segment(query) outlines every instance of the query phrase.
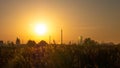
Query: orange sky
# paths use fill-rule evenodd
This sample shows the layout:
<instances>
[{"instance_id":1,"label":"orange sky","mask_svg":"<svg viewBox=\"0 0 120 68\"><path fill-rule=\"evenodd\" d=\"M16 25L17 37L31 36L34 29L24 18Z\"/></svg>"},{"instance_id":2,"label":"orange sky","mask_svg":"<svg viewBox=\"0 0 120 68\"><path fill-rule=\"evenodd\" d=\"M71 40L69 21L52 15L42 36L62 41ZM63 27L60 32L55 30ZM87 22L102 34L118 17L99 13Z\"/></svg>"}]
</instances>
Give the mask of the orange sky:
<instances>
[{"instance_id":1,"label":"orange sky","mask_svg":"<svg viewBox=\"0 0 120 68\"><path fill-rule=\"evenodd\" d=\"M20 37L20 38L25 44L28 39L32 39L38 41L42 39L48 41L49 37L50 34L52 38L53 39L58 43L60 42L60 33L61 27L63 30L64 42L67 43L70 41L77 42L79 36L83 35L83 38L90 37L95 40L102 42L102 41L109 42L111 41L116 43L120 42L120 26L119 28L120 22L120 10L119 5L120 7L120 2L114 1L102 1L76 0L52 0L9 0L0 0L0 40L8 41L7 40L15 41L16 37ZM42 36L39 36L35 34L33 26L37 22L44 22L47 26L48 30L46 34Z\"/></svg>"}]
</instances>

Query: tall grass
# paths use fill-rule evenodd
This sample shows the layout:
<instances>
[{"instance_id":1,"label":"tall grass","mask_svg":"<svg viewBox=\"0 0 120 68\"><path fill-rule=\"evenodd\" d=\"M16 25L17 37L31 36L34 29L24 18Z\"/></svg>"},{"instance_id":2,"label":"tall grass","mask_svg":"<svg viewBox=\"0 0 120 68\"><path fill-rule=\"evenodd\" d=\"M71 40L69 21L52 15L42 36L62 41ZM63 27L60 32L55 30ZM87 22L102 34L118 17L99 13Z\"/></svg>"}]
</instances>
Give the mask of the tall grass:
<instances>
[{"instance_id":1,"label":"tall grass","mask_svg":"<svg viewBox=\"0 0 120 68\"><path fill-rule=\"evenodd\" d=\"M0 68L120 68L120 45L108 45L110 46L102 45L91 46L85 45L81 45L83 46L77 45L56 45L38 46L31 46L26 45L22 46L0 46Z\"/></svg>"}]
</instances>

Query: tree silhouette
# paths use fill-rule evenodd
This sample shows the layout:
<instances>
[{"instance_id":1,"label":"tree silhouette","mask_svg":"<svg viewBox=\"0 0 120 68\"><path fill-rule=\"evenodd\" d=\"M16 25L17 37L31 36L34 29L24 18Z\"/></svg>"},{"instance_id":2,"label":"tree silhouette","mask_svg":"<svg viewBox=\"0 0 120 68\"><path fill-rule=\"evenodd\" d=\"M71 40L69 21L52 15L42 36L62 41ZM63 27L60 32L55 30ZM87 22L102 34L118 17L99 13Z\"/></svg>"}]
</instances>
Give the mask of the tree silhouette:
<instances>
[{"instance_id":1,"label":"tree silhouette","mask_svg":"<svg viewBox=\"0 0 120 68\"><path fill-rule=\"evenodd\" d=\"M1 39L0 41L0 45L3 45L3 41Z\"/></svg>"},{"instance_id":2,"label":"tree silhouette","mask_svg":"<svg viewBox=\"0 0 120 68\"><path fill-rule=\"evenodd\" d=\"M36 42L32 40L28 40L27 45L32 46L36 45Z\"/></svg>"},{"instance_id":3,"label":"tree silhouette","mask_svg":"<svg viewBox=\"0 0 120 68\"><path fill-rule=\"evenodd\" d=\"M37 44L41 46L46 46L48 43L46 41L42 40Z\"/></svg>"},{"instance_id":4,"label":"tree silhouette","mask_svg":"<svg viewBox=\"0 0 120 68\"><path fill-rule=\"evenodd\" d=\"M83 44L86 45L97 45L99 43L97 42L96 41L91 39L92 38L87 38L85 39Z\"/></svg>"},{"instance_id":5,"label":"tree silhouette","mask_svg":"<svg viewBox=\"0 0 120 68\"><path fill-rule=\"evenodd\" d=\"M20 44L20 40L17 36L16 43L16 45L19 45Z\"/></svg>"}]
</instances>

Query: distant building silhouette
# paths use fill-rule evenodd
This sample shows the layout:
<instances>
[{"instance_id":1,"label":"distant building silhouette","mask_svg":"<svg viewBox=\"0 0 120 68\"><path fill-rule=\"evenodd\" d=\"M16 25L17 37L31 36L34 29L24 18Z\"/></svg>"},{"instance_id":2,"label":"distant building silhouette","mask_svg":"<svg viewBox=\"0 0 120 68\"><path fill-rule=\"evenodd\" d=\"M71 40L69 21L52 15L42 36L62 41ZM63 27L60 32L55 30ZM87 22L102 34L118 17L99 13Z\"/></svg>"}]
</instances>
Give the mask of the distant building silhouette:
<instances>
[{"instance_id":1,"label":"distant building silhouette","mask_svg":"<svg viewBox=\"0 0 120 68\"><path fill-rule=\"evenodd\" d=\"M20 40L17 36L16 43L16 45L19 45L20 44Z\"/></svg>"}]
</instances>

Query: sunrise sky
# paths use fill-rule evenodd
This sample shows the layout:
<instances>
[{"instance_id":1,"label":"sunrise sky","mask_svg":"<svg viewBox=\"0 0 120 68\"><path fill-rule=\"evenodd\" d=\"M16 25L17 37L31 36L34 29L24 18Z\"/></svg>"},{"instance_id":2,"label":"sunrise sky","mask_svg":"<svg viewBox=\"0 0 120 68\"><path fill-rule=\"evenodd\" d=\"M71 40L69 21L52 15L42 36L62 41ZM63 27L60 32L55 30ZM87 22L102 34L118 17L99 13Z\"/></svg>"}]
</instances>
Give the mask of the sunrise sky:
<instances>
[{"instance_id":1,"label":"sunrise sky","mask_svg":"<svg viewBox=\"0 0 120 68\"><path fill-rule=\"evenodd\" d=\"M6 40L15 41L16 39L16 37L21 37L20 38L24 44L27 40L32 39L36 41L43 40L41 39L48 41L49 39L49 35L51 35L51 38L55 40L58 44L60 41L60 32L61 28L63 29L64 43L68 43L70 41L77 42L79 36L83 35L83 38L89 37L100 42L110 42L119 43L120 41L120 1L118 0L0 0L0 40L8 41ZM46 33L43 34L45 35L39 35L36 33L35 32L35 25L41 23L42 23L46 25Z\"/></svg>"}]
</instances>

